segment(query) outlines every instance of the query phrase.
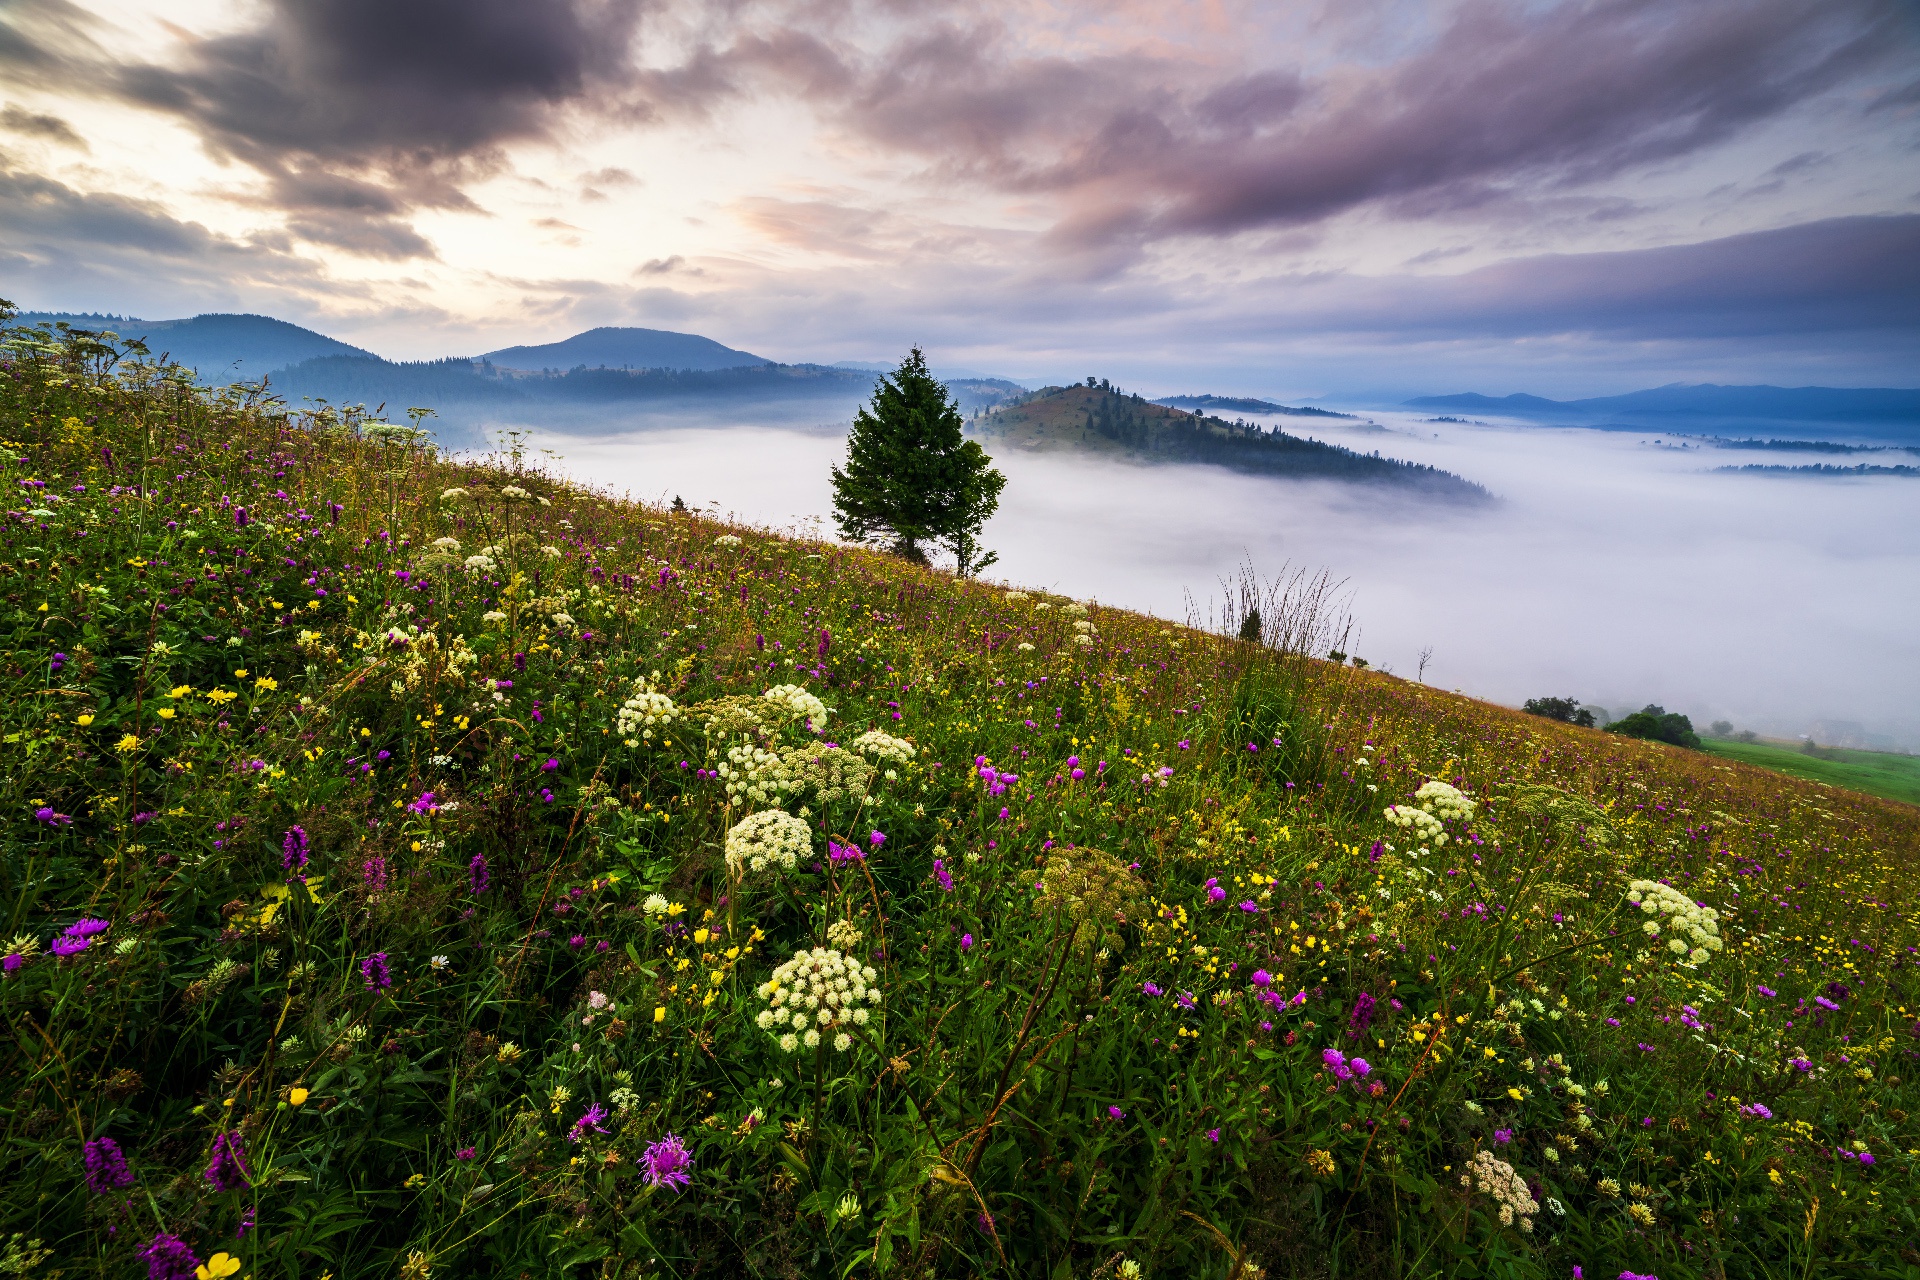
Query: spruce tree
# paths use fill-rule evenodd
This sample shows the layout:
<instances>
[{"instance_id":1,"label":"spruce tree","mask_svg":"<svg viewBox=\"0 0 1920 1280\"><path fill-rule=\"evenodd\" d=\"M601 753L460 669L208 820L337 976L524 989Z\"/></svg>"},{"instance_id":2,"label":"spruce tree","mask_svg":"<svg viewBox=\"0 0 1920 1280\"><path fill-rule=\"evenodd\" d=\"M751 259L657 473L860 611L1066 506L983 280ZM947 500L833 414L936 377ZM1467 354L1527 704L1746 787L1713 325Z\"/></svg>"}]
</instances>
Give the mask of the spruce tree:
<instances>
[{"instance_id":1,"label":"spruce tree","mask_svg":"<svg viewBox=\"0 0 1920 1280\"><path fill-rule=\"evenodd\" d=\"M917 346L892 374L881 376L870 402L859 410L849 437L846 465L832 470L836 521L842 536L854 541L886 543L890 551L916 563L928 563L927 544L944 548L955 556L961 576L979 572L998 558L980 549L977 539L985 520L995 511L1005 480L977 442L963 439L963 420L946 387L929 373L921 350Z\"/></svg>"}]
</instances>

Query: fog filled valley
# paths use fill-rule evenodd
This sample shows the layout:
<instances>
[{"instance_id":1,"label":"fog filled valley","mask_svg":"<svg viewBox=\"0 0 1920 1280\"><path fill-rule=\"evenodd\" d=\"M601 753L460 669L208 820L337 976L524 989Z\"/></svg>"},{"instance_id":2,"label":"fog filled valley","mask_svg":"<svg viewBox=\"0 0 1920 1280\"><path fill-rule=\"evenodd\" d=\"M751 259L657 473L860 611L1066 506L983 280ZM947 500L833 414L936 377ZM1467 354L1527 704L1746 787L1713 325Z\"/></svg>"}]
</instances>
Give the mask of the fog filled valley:
<instances>
[{"instance_id":1,"label":"fog filled valley","mask_svg":"<svg viewBox=\"0 0 1920 1280\"><path fill-rule=\"evenodd\" d=\"M1620 715L1649 703L1781 737L1865 734L1860 744L1920 750L1920 522L1910 514L1920 490L1909 477L1728 474L1717 467L1861 460L1703 445L1699 438L1538 425L1434 422L1424 413L1373 410L1352 421L1260 416L1249 419L1358 450L1433 465L1487 487L1495 503L1465 508L1366 485L1279 479L1182 464L1149 465L1069 452L1038 453L986 442L1009 483L983 540L1002 557L988 576L1185 621L1190 592L1201 613L1243 560L1270 574L1287 562L1345 578L1358 631L1352 652L1409 679L1430 645L1426 682L1514 706L1531 696L1570 696ZM735 408L662 407L564 422L527 417L463 426L460 431L522 429L565 475L651 501L673 500L765 526L832 536L830 467L844 457L844 424L828 417L838 406L811 401ZM1920 456L1899 449L1865 455L1871 463L1912 465ZM1780 423L1772 438L1801 434Z\"/></svg>"}]
</instances>

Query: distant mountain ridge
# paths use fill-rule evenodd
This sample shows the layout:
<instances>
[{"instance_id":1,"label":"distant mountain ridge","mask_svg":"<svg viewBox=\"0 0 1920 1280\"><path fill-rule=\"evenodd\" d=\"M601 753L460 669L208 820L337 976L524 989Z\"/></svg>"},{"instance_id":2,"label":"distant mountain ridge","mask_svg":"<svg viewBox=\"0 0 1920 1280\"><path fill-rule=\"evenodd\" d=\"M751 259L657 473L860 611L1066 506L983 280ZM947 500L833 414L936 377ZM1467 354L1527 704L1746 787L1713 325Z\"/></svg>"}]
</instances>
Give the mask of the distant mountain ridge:
<instances>
[{"instance_id":1,"label":"distant mountain ridge","mask_svg":"<svg viewBox=\"0 0 1920 1280\"><path fill-rule=\"evenodd\" d=\"M633 327L597 327L553 343L513 346L486 353L480 358L508 368L533 371L590 368L625 369L662 369L707 371L777 363L766 358L729 347L700 335Z\"/></svg>"},{"instance_id":2,"label":"distant mountain ridge","mask_svg":"<svg viewBox=\"0 0 1920 1280\"><path fill-rule=\"evenodd\" d=\"M51 312L27 312L18 317L19 322L50 325L63 322L76 329L113 331L123 340L143 340L154 357L164 356L195 371L208 383L255 380L273 370L315 358L342 357L376 358L372 352L272 317L247 313L207 313L183 319L161 320Z\"/></svg>"},{"instance_id":3,"label":"distant mountain ridge","mask_svg":"<svg viewBox=\"0 0 1920 1280\"><path fill-rule=\"evenodd\" d=\"M1741 386L1710 384L1674 384L1615 396L1559 401L1526 394L1492 397L1476 393L1418 397L1404 403L1422 409L1446 409L1515 416L1590 419L1616 417L1851 422L1920 422L1920 389Z\"/></svg>"}]
</instances>

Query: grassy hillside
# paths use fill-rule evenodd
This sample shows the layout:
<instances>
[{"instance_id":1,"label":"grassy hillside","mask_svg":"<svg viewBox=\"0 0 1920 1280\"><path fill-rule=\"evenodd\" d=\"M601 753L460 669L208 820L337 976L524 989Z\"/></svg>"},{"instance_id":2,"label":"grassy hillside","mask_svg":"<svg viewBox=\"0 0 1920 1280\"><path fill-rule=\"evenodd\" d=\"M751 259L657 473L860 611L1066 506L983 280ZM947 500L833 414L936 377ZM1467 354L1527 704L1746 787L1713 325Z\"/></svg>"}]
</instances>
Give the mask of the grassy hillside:
<instances>
[{"instance_id":1,"label":"grassy hillside","mask_svg":"<svg viewBox=\"0 0 1920 1280\"><path fill-rule=\"evenodd\" d=\"M1822 783L1920 805L1920 757L1873 751L1836 748L1819 748L1818 755L1768 742L1745 742L1708 738L1702 740L1703 749L1716 755Z\"/></svg>"},{"instance_id":2,"label":"grassy hillside","mask_svg":"<svg viewBox=\"0 0 1920 1280\"><path fill-rule=\"evenodd\" d=\"M393 429L223 396L85 341L0 347L5 483L0 891L3 895L0 1266L39 1275L468 1276L1534 1276L1913 1275L1916 1203L1915 810L1706 757L1554 724L1399 681L1166 626L1151 618L944 578L885 557L669 515L562 484L513 458L456 464Z\"/></svg>"},{"instance_id":3,"label":"grassy hillside","mask_svg":"<svg viewBox=\"0 0 1920 1280\"><path fill-rule=\"evenodd\" d=\"M1490 495L1480 486L1433 467L1371 455L1261 427L1193 413L1100 386L1079 385L1049 387L1011 401L973 420L968 429L983 440L1034 451L1079 450L1149 461L1210 464L1250 473L1412 487L1435 497L1471 502L1485 501Z\"/></svg>"}]
</instances>

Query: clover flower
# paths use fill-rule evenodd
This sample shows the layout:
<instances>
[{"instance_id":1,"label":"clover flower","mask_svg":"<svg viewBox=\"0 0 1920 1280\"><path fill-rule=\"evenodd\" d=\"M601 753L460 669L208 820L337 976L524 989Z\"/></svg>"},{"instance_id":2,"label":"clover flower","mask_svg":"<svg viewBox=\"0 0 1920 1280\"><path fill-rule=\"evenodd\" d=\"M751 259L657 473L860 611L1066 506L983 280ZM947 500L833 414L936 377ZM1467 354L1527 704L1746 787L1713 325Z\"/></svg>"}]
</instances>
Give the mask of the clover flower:
<instances>
[{"instance_id":1,"label":"clover flower","mask_svg":"<svg viewBox=\"0 0 1920 1280\"><path fill-rule=\"evenodd\" d=\"M792 1052L803 1042L810 1048L819 1044L823 1033L835 1031L834 1049L843 1052L852 1044L846 1027L866 1025L871 1015L868 1006L882 1003L877 971L838 950L818 947L794 952L792 959L779 966L756 993L769 1004L755 1018L756 1025L776 1036L783 1051Z\"/></svg>"},{"instance_id":2,"label":"clover flower","mask_svg":"<svg viewBox=\"0 0 1920 1280\"><path fill-rule=\"evenodd\" d=\"M85 1142L83 1150L86 1180L91 1191L102 1195L131 1186L135 1179L118 1144L111 1137L101 1137Z\"/></svg>"},{"instance_id":3,"label":"clover flower","mask_svg":"<svg viewBox=\"0 0 1920 1280\"><path fill-rule=\"evenodd\" d=\"M1489 1152L1483 1150L1476 1153L1460 1180L1462 1187L1478 1190L1492 1197L1496 1204L1498 1217L1502 1225L1513 1225L1517 1222L1523 1232L1532 1232L1532 1215L1538 1212L1540 1207L1531 1194L1525 1182L1511 1165L1497 1159Z\"/></svg>"},{"instance_id":4,"label":"clover flower","mask_svg":"<svg viewBox=\"0 0 1920 1280\"><path fill-rule=\"evenodd\" d=\"M750 872L757 874L769 868L792 872L800 857L811 852L811 831L804 820L776 808L751 814L732 827L726 837L726 860L730 872L737 876Z\"/></svg>"},{"instance_id":5,"label":"clover flower","mask_svg":"<svg viewBox=\"0 0 1920 1280\"><path fill-rule=\"evenodd\" d=\"M1650 940L1660 938L1664 930L1672 934L1667 944L1669 950L1697 964L1707 959L1709 953L1723 950L1724 944L1719 934L1718 911L1702 907L1672 887L1655 881L1641 879L1630 882L1627 896L1648 918L1642 923L1642 930Z\"/></svg>"}]
</instances>

